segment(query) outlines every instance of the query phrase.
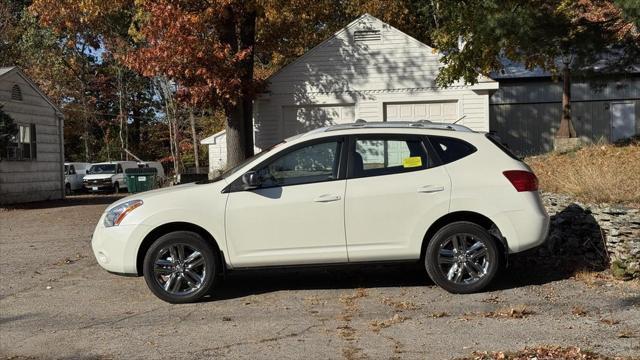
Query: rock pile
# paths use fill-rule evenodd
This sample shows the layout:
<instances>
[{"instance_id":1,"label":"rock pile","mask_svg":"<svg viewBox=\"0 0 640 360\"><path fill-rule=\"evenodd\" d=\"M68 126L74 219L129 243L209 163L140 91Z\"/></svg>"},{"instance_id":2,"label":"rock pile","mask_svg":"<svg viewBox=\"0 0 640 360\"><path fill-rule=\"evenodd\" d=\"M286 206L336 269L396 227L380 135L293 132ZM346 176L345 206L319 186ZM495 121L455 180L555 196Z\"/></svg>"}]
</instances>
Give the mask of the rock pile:
<instances>
[{"instance_id":1,"label":"rock pile","mask_svg":"<svg viewBox=\"0 0 640 360\"><path fill-rule=\"evenodd\" d=\"M640 209L631 208L607 204L584 204L564 195L549 193L542 193L543 202L551 218L551 223L549 236L545 245L535 250L535 257L549 261L555 262L554 266L564 264L571 264L573 268L584 267L601 270L610 265L614 275L624 278L640 278Z\"/></svg>"}]
</instances>

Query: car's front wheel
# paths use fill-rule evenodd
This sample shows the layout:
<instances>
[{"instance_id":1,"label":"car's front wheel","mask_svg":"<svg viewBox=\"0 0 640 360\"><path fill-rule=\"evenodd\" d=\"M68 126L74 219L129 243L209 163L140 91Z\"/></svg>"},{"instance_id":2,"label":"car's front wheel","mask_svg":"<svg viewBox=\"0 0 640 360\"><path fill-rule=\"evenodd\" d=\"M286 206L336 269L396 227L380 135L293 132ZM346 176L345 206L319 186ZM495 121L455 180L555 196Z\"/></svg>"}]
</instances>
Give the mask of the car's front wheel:
<instances>
[{"instance_id":1,"label":"car's front wheel","mask_svg":"<svg viewBox=\"0 0 640 360\"><path fill-rule=\"evenodd\" d=\"M162 300L172 303L185 303L197 301L208 293L211 289L220 266L215 255L211 244L196 233L187 231L176 231L162 236L154 242L147 252L144 261L143 270L145 281L152 292Z\"/></svg>"},{"instance_id":2,"label":"car's front wheel","mask_svg":"<svg viewBox=\"0 0 640 360\"><path fill-rule=\"evenodd\" d=\"M438 231L431 240L428 245L425 256L425 264L428 274L435 283L447 291L454 293L472 293L482 290L493 280L499 269L501 260L499 250L495 240L482 226L469 222L456 222L447 225Z\"/></svg>"}]
</instances>

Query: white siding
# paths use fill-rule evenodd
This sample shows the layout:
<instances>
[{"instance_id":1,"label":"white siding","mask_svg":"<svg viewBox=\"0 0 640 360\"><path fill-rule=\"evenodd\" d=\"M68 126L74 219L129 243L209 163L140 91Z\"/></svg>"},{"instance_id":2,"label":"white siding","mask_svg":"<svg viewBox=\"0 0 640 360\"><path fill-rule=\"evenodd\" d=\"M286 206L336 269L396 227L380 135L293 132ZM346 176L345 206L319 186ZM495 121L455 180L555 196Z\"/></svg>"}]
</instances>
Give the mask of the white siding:
<instances>
[{"instance_id":1,"label":"white siding","mask_svg":"<svg viewBox=\"0 0 640 360\"><path fill-rule=\"evenodd\" d=\"M216 138L216 144L208 144L209 158L209 172L212 173L218 170L223 170L225 167L227 154L226 147L226 136L222 135Z\"/></svg>"},{"instance_id":2,"label":"white siding","mask_svg":"<svg viewBox=\"0 0 640 360\"><path fill-rule=\"evenodd\" d=\"M436 87L435 80L440 67L439 56L433 49L373 17L364 15L329 39L284 68L269 79L269 92L256 101L254 109L254 121L256 129L256 145L263 148L278 142L291 134L328 124L311 120L306 126L299 126L298 122L304 122L306 117L297 111L297 122L289 122L294 107L326 106L333 107L340 105L354 106L354 118L369 121L386 121L385 107L401 103L425 104L430 103L440 104L442 114L436 116L434 107L431 120L451 122L464 115L464 119L459 123L480 131L489 131L489 89L497 89L497 83L483 77L478 85L464 86L457 84L445 89ZM360 42L355 40L354 33L364 29L380 30L380 40Z\"/></svg>"},{"instance_id":3,"label":"white siding","mask_svg":"<svg viewBox=\"0 0 640 360\"><path fill-rule=\"evenodd\" d=\"M0 204L4 204L62 198L63 194L63 157L61 153L61 121L57 117L55 109L20 75L17 69L0 77L0 104L4 105L3 110L11 116L17 124L36 124L36 135L37 153L36 160L16 161L0 160ZM23 101L16 101L11 99L11 89L16 84L21 88Z\"/></svg>"}]
</instances>

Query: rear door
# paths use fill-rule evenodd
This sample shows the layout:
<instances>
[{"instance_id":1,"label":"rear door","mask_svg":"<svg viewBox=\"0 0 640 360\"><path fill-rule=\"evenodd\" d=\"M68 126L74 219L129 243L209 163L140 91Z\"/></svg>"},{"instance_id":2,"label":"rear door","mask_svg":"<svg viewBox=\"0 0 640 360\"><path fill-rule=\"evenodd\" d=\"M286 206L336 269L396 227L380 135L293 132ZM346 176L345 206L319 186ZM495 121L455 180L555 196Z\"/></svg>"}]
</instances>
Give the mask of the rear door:
<instances>
[{"instance_id":1,"label":"rear door","mask_svg":"<svg viewBox=\"0 0 640 360\"><path fill-rule=\"evenodd\" d=\"M397 134L399 135L363 135L353 136L350 141L349 164L345 203L345 223L349 261L366 261L412 259L419 258L423 238L429 226L440 217L448 212L451 184L449 176L443 166L436 166L438 163L424 138L419 136Z\"/></svg>"}]
</instances>

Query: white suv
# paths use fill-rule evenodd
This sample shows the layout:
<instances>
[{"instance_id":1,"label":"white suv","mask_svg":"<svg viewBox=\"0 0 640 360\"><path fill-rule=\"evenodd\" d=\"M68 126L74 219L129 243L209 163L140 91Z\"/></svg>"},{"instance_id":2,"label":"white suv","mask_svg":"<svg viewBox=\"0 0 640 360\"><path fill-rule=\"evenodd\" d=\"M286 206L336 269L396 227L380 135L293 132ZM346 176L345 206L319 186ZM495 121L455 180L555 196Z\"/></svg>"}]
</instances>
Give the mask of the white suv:
<instances>
[{"instance_id":1,"label":"white suv","mask_svg":"<svg viewBox=\"0 0 640 360\"><path fill-rule=\"evenodd\" d=\"M194 301L207 294L224 271L254 267L408 260L423 262L429 275L436 284L453 293L477 292L488 285L511 253L519 252L542 244L547 234L549 220L537 191L537 179L528 166L513 156L488 134L477 133L461 126L420 122L416 123L359 123L318 129L289 139L231 169L215 180L136 194L108 206L93 234L92 247L99 264L109 272L143 275L152 292L165 301L178 303Z\"/></svg>"}]
</instances>

